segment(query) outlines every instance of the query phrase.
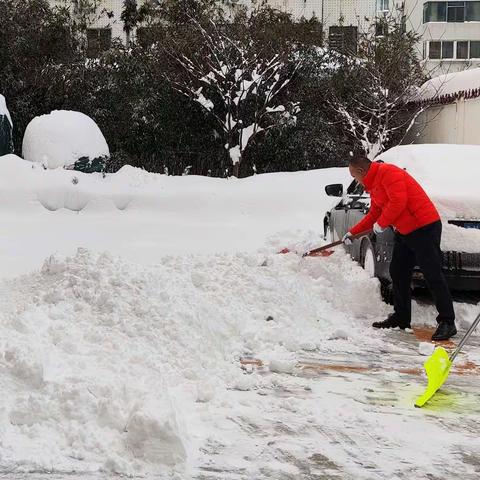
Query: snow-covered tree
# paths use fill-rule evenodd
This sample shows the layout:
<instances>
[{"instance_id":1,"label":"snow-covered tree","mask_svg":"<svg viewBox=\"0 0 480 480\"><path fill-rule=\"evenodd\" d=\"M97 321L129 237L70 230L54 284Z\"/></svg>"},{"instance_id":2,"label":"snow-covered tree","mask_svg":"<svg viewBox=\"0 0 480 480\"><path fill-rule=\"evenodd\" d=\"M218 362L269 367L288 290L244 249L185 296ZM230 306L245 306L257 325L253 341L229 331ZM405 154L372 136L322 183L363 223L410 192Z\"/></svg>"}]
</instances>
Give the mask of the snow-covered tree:
<instances>
[{"instance_id":1,"label":"snow-covered tree","mask_svg":"<svg viewBox=\"0 0 480 480\"><path fill-rule=\"evenodd\" d=\"M279 94L286 89L302 62L290 54L259 51L252 40L245 38L240 40L232 37L212 21L206 28L195 20L190 19L197 30L202 43L196 52L189 54L171 53L175 61L186 74L175 78L168 77L173 87L199 105L206 113L214 118L218 127L217 135L221 137L232 162L234 176L238 176L242 157L250 141L260 133L295 122L299 107L296 103L278 101Z\"/></svg>"},{"instance_id":2,"label":"snow-covered tree","mask_svg":"<svg viewBox=\"0 0 480 480\"><path fill-rule=\"evenodd\" d=\"M359 54L356 58L345 57L340 63L339 73L334 79L341 78L344 85L339 90L336 86L330 104L337 117L356 144L363 149L368 158L372 159L391 145L400 143L407 134L422 111L422 107L409 104L415 87L423 83L424 77L416 52L418 36L415 32L407 32L404 27L403 20L391 15L378 20L382 26L382 35L378 37L378 31L367 32L361 40Z\"/></svg>"},{"instance_id":3,"label":"snow-covered tree","mask_svg":"<svg viewBox=\"0 0 480 480\"><path fill-rule=\"evenodd\" d=\"M370 81L366 82L355 97L353 103L348 105L337 98L330 103L346 129L358 145L360 145L368 158L372 160L379 154L387 148L392 140L397 139L399 133L402 140L412 127L416 119L424 109L420 107L414 108L408 103L411 97L411 91L391 92L378 75L374 72L368 71L368 77Z\"/></svg>"}]
</instances>

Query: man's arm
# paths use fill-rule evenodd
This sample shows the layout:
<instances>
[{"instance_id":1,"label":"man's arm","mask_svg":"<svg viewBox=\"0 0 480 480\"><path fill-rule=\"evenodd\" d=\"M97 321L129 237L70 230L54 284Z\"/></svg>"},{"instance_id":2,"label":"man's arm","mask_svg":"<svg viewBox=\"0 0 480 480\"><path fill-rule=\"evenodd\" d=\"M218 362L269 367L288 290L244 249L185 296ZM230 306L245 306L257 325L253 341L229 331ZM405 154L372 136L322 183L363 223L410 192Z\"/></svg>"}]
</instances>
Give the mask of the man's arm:
<instances>
[{"instance_id":1,"label":"man's arm","mask_svg":"<svg viewBox=\"0 0 480 480\"><path fill-rule=\"evenodd\" d=\"M372 200L370 208L368 214L349 231L353 235L372 229L374 224L381 215L382 211L378 205Z\"/></svg>"}]
</instances>

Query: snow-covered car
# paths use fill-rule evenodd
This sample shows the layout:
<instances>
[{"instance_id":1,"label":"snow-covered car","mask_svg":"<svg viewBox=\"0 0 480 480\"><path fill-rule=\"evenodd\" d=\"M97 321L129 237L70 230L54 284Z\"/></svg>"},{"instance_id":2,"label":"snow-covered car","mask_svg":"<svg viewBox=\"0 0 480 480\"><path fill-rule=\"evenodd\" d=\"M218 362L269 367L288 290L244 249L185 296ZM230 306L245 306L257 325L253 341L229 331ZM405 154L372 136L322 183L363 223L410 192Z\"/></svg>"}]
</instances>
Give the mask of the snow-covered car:
<instances>
[{"instance_id":1,"label":"snow-covered car","mask_svg":"<svg viewBox=\"0 0 480 480\"><path fill-rule=\"evenodd\" d=\"M48 114L36 117L28 124L23 138L22 153L25 160L42 164L44 168L53 169L59 168L72 169L88 173L104 171L110 155L107 143L100 129L93 119L80 112L61 110L56 110Z\"/></svg>"},{"instance_id":2,"label":"snow-covered car","mask_svg":"<svg viewBox=\"0 0 480 480\"><path fill-rule=\"evenodd\" d=\"M0 94L0 156L9 154L13 152L13 133L12 135L13 125L12 120L9 112L7 108L6 101L4 96Z\"/></svg>"},{"instance_id":3,"label":"snow-covered car","mask_svg":"<svg viewBox=\"0 0 480 480\"><path fill-rule=\"evenodd\" d=\"M405 169L416 178L433 200L442 217L443 227L442 244L444 272L451 290L480 291L480 146L464 145L425 145L395 146L375 159L394 164ZM370 207L370 197L361 184L354 181L345 190L343 184L332 184L325 187L327 195L340 198L339 202L324 216L325 237L333 241L341 238L352 227L365 216ZM371 234L354 241L352 246L346 247L353 259L359 262L371 276L380 278L382 297L389 303L392 297L389 267L393 251L394 233L391 228L379 235ZM414 286L423 286L423 275L417 267L413 276Z\"/></svg>"}]
</instances>

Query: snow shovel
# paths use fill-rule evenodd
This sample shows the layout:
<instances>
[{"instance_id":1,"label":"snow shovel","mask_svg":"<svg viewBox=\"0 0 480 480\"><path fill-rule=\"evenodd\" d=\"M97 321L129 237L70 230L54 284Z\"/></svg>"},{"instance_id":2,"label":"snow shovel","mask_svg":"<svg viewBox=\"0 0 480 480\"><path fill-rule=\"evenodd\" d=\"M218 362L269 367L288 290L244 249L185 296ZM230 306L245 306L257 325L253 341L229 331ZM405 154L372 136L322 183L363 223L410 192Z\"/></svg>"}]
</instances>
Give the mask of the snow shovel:
<instances>
[{"instance_id":1,"label":"snow shovel","mask_svg":"<svg viewBox=\"0 0 480 480\"><path fill-rule=\"evenodd\" d=\"M339 240L323 246L306 252L302 254L302 257L313 256L329 256L333 253L330 249L339 245L343 244L343 240ZM372 231L372 229L350 236L351 240L357 239L370 234ZM284 254L292 252L287 248L283 248L278 254Z\"/></svg>"},{"instance_id":2,"label":"snow shovel","mask_svg":"<svg viewBox=\"0 0 480 480\"><path fill-rule=\"evenodd\" d=\"M480 321L480 313L468 330L450 357L447 351L442 347L437 347L432 355L428 358L424 364L424 367L427 375L428 383L427 387L423 395L416 400L415 407L421 407L433 397L437 391L445 382L449 374L452 363L475 329Z\"/></svg>"}]
</instances>

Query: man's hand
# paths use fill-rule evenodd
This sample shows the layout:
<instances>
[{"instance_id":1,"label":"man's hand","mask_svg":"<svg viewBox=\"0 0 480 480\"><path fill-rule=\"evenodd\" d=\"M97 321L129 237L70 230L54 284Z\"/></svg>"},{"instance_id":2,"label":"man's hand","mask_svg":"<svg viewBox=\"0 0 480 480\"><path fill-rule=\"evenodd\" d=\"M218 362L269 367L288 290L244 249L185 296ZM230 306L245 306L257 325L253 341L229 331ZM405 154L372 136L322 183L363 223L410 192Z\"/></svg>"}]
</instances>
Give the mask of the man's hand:
<instances>
[{"instance_id":1,"label":"man's hand","mask_svg":"<svg viewBox=\"0 0 480 480\"><path fill-rule=\"evenodd\" d=\"M352 234L349 232L348 232L343 236L342 241L346 246L352 245Z\"/></svg>"},{"instance_id":2,"label":"man's hand","mask_svg":"<svg viewBox=\"0 0 480 480\"><path fill-rule=\"evenodd\" d=\"M386 229L387 228L383 228L377 223L376 222L373 226L373 232L378 235L379 234L383 233Z\"/></svg>"}]
</instances>

